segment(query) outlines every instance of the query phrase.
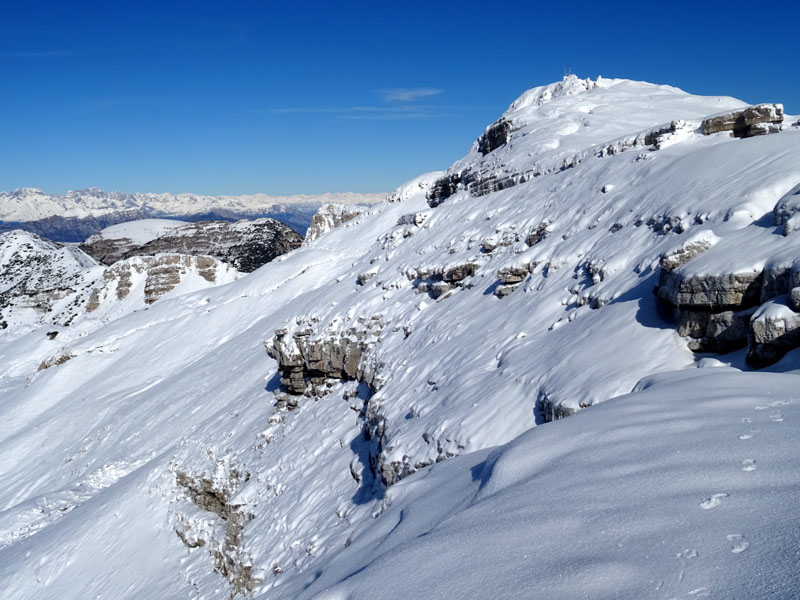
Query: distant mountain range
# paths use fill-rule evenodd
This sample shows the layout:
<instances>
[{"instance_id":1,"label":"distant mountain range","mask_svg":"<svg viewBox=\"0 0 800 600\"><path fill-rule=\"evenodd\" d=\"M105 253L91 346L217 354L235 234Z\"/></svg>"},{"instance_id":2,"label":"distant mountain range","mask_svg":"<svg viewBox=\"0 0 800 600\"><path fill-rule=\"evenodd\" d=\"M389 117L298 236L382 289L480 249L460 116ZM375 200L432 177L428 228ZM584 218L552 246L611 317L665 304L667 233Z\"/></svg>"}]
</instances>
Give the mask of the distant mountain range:
<instances>
[{"instance_id":1,"label":"distant mountain range","mask_svg":"<svg viewBox=\"0 0 800 600\"><path fill-rule=\"evenodd\" d=\"M387 194L331 193L316 195L272 196L265 194L230 196L206 196L191 194L105 192L96 188L68 192L63 195L48 194L39 188L24 188L0 193L0 232L21 228L57 241L78 242L111 225L141 219L157 217L194 221L214 219L232 220L270 217L285 223L303 235L316 211L323 204L332 202L351 205L372 204L384 199Z\"/></svg>"}]
</instances>

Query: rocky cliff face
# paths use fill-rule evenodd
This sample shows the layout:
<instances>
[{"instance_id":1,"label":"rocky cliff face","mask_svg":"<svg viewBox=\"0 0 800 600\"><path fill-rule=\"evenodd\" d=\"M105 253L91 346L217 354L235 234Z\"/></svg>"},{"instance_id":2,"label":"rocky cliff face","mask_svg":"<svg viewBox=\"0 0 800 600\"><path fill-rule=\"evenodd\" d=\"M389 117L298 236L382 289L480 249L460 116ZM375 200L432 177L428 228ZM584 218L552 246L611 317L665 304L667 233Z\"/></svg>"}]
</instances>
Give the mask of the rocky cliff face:
<instances>
[{"instance_id":1,"label":"rocky cliff face","mask_svg":"<svg viewBox=\"0 0 800 600\"><path fill-rule=\"evenodd\" d=\"M365 207L352 205L334 204L325 204L316 212L306 233L304 243L308 243L316 239L325 233L347 222L351 221L366 211Z\"/></svg>"},{"instance_id":2,"label":"rocky cliff face","mask_svg":"<svg viewBox=\"0 0 800 600\"><path fill-rule=\"evenodd\" d=\"M692 237L661 257L657 295L672 314L680 335L690 338L689 347L696 352L727 352L748 346L748 361L758 368L777 362L787 351L800 346L800 273L800 262L795 258L794 241L780 243L782 234L791 238L791 229L786 227L793 217L797 185L779 199L771 213L764 218L772 221L758 230L749 231L748 241L756 250L743 257L736 246L744 243L744 232L722 242L710 230ZM753 244L757 238L763 238L760 243Z\"/></svg>"},{"instance_id":3,"label":"rocky cliff face","mask_svg":"<svg viewBox=\"0 0 800 600\"><path fill-rule=\"evenodd\" d=\"M292 228L272 219L259 219L252 221L240 221L233 223L222 221L209 221L185 224L177 227L167 229L141 244L129 237L111 237L102 233L92 236L80 245L81 249L101 262L110 265L118 260L139 256L150 256L163 253L212 256L232 266L240 272L250 272L279 256L300 246L302 239Z\"/></svg>"},{"instance_id":4,"label":"rocky cliff face","mask_svg":"<svg viewBox=\"0 0 800 600\"><path fill-rule=\"evenodd\" d=\"M175 289L186 292L230 281L240 276L234 268L210 256L169 254L124 259L106 268L78 248L55 243L28 232L17 230L0 235L0 329L35 326L42 323L67 326L87 316L109 319L151 304Z\"/></svg>"}]
</instances>

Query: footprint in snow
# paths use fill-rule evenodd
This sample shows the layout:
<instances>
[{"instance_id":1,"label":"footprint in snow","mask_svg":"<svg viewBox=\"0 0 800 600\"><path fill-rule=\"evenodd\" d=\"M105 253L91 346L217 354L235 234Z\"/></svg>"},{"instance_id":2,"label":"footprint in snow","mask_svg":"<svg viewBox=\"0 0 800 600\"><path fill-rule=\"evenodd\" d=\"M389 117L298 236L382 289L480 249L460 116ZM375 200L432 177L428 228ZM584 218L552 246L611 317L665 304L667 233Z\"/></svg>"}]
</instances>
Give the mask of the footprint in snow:
<instances>
[{"instance_id":1,"label":"footprint in snow","mask_svg":"<svg viewBox=\"0 0 800 600\"><path fill-rule=\"evenodd\" d=\"M777 412L770 415L770 421L778 423L783 422L784 418L780 412Z\"/></svg>"},{"instance_id":2,"label":"footprint in snow","mask_svg":"<svg viewBox=\"0 0 800 600\"><path fill-rule=\"evenodd\" d=\"M709 510L717 507L721 505L722 499L728 497L728 493L717 493L706 499L700 503L700 507L705 510Z\"/></svg>"},{"instance_id":3,"label":"footprint in snow","mask_svg":"<svg viewBox=\"0 0 800 600\"><path fill-rule=\"evenodd\" d=\"M726 536L727 540L733 543L731 550L731 553L738 554L743 552L749 548L750 544L747 540L745 540L743 535L739 534L730 534Z\"/></svg>"},{"instance_id":4,"label":"footprint in snow","mask_svg":"<svg viewBox=\"0 0 800 600\"><path fill-rule=\"evenodd\" d=\"M747 472L751 472L757 469L756 461L752 459L747 459L742 462L742 470Z\"/></svg>"},{"instance_id":5,"label":"footprint in snow","mask_svg":"<svg viewBox=\"0 0 800 600\"><path fill-rule=\"evenodd\" d=\"M751 418L747 417L743 418L741 420L742 423L750 423L752 422Z\"/></svg>"},{"instance_id":6,"label":"footprint in snow","mask_svg":"<svg viewBox=\"0 0 800 600\"><path fill-rule=\"evenodd\" d=\"M748 440L752 438L753 436L753 434L751 434L747 433L749 434L744 434L740 435L738 439L741 440Z\"/></svg>"}]
</instances>

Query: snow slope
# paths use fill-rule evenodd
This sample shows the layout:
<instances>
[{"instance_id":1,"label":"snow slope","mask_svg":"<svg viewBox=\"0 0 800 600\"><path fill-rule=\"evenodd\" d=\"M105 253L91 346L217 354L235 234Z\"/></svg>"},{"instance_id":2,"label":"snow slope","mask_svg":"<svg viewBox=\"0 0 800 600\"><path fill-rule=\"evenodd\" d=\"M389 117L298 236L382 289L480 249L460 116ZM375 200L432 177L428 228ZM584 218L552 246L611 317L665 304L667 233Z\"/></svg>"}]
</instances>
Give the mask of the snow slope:
<instances>
[{"instance_id":1,"label":"snow slope","mask_svg":"<svg viewBox=\"0 0 800 600\"><path fill-rule=\"evenodd\" d=\"M508 110L516 128L504 144L483 155L478 144L448 172L419 177L364 214L229 285L166 299L104 325L65 329L52 341L41 330L4 338L0 350L0 484L0 582L8 599L296 597L461 597L474 595L531 597L530 589L548 590L542 597L796 597L794 565L783 550L797 546L794 507L798 455L793 422L795 376L694 368L721 361L692 354L672 326L661 319L654 293L660 257L694 235L739 240L732 259L746 258L767 234L787 252L799 242L773 233L770 210L800 179L800 131L787 119L780 133L745 139L698 132L701 117L742 106L737 100L691 96L674 88L624 80L567 80L528 92ZM294 410L274 406L282 397L276 362L263 354L276 329L339 346L361 334L373 389L356 381L334 381L321 398L300 397ZM491 184L508 175L516 185L492 191L458 188L433 209L427 199L438 180L468 170ZM680 375L657 379L651 388L597 407L591 405L628 393L644 376L683 369ZM542 427L541 403L583 413ZM523 272L518 287L498 298L500 272ZM685 123L648 144L648 134L678 119ZM67 352L71 359L36 373L34 365ZM791 352L774 370L789 370L797 360ZM743 366L742 353L719 359ZM401 481L386 489L384 472Z\"/></svg>"},{"instance_id":2,"label":"snow slope","mask_svg":"<svg viewBox=\"0 0 800 600\"><path fill-rule=\"evenodd\" d=\"M85 243L90 244L102 240L114 240L127 239L136 244L141 245L161 236L167 232L178 227L189 224L185 221L166 219L143 219L134 221L112 225L89 237Z\"/></svg>"},{"instance_id":3,"label":"snow slope","mask_svg":"<svg viewBox=\"0 0 800 600\"><path fill-rule=\"evenodd\" d=\"M713 368L657 376L643 382L635 393L614 399L575 417L530 431L504 446L471 454L430 468L390 489L391 507L317 578L308 576L311 586L297 597L333 600L368 598L546 598L550 599L739 598L795 598L800 591L796 570L800 517L794 509L800 483L797 438L800 429L797 375L778 375Z\"/></svg>"}]
</instances>

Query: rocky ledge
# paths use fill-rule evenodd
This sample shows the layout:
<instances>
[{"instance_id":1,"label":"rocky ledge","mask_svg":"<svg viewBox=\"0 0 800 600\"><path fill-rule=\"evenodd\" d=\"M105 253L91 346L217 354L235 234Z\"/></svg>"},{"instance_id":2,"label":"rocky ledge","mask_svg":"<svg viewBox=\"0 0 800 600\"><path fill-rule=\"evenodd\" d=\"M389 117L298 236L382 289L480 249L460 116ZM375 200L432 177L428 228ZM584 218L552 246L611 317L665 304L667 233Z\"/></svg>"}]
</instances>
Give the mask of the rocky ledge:
<instances>
[{"instance_id":1,"label":"rocky ledge","mask_svg":"<svg viewBox=\"0 0 800 600\"><path fill-rule=\"evenodd\" d=\"M778 361L787 351L800 346L800 260L791 244L778 244L784 238L773 234L789 235L793 229L785 227L793 221L799 186L795 186L780 199L773 210L773 221L776 231L764 228L739 233L769 238L761 244L765 256L736 257L736 240L722 240L709 231L704 231L686 240L678 247L664 254L661 259L657 296L675 322L679 335L690 338L689 347L692 351L725 353L748 346L747 360L754 366L763 367Z\"/></svg>"},{"instance_id":2,"label":"rocky ledge","mask_svg":"<svg viewBox=\"0 0 800 600\"><path fill-rule=\"evenodd\" d=\"M138 244L128 238L109 238L100 234L88 238L79 248L103 264L110 265L120 260L138 256L151 256L162 253L212 256L232 266L242 272L251 272L275 258L300 246L303 237L289 227L273 219L265 218L252 221L245 220L232 223L221 221L202 221L167 230L157 237L142 244Z\"/></svg>"}]
</instances>

